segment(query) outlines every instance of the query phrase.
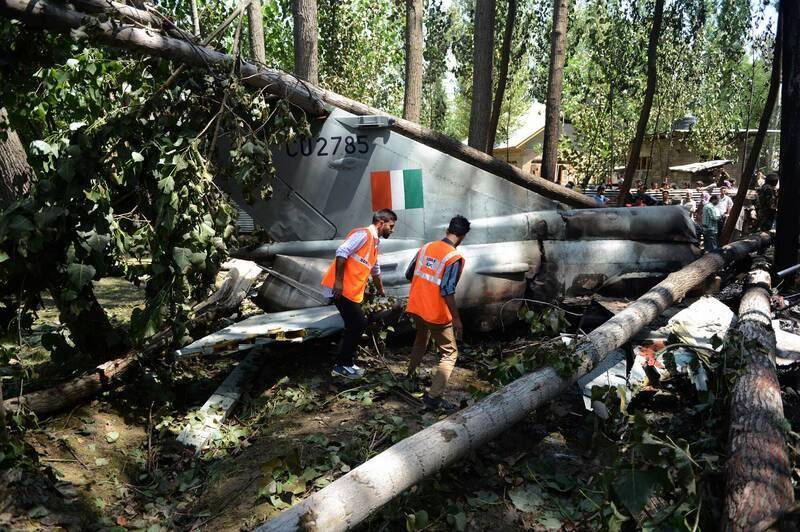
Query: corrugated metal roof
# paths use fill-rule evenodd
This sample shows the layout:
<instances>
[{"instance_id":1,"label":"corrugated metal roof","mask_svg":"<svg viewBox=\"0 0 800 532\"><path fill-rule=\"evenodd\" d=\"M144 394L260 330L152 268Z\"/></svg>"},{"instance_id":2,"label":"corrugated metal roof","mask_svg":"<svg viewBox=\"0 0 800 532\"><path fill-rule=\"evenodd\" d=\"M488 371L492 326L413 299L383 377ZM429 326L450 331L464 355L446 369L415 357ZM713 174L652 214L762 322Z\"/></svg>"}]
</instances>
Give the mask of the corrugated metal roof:
<instances>
[{"instance_id":1,"label":"corrugated metal roof","mask_svg":"<svg viewBox=\"0 0 800 532\"><path fill-rule=\"evenodd\" d=\"M674 171L692 173L708 170L721 167L732 162L731 160L710 160L712 161L707 161L669 167L669 171Z\"/></svg>"}]
</instances>

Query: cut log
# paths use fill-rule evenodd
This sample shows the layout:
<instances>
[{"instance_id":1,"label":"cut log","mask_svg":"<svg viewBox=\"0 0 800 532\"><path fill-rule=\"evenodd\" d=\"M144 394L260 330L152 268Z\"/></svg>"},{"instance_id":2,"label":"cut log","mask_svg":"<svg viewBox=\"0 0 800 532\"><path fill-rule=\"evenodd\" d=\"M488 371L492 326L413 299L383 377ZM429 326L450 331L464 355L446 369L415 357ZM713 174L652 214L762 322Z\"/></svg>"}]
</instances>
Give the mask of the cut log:
<instances>
[{"instance_id":1,"label":"cut log","mask_svg":"<svg viewBox=\"0 0 800 532\"><path fill-rule=\"evenodd\" d=\"M468 408L437 423L400 442L258 528L259 532L300 530L309 531L338 531L353 528L382 506L410 487L471 452L520 421L531 411L558 395L632 337L637 332L710 275L768 245L772 241L768 233L752 236L705 255L667 278L637 300L588 335L577 347L576 356L581 357L583 363L571 378L563 378L550 366L526 375Z\"/></svg>"},{"instance_id":2,"label":"cut log","mask_svg":"<svg viewBox=\"0 0 800 532\"><path fill-rule=\"evenodd\" d=\"M138 360L160 353L172 342L173 332L171 328L162 330L151 338L141 351L130 350L120 357L97 366L93 372L74 379L45 390L33 392L3 401L5 409L10 411L22 408L33 412L38 415L48 415L68 408L103 390L115 388L129 371L136 366ZM189 329L207 325L211 321L227 316L236 310L257 277L250 274L253 263L246 261L238 261L228 275L236 280L226 283L208 299L213 303L198 305L188 325ZM239 267L246 268L244 273L239 271ZM243 279L249 279L249 286ZM238 296L238 303L233 304Z\"/></svg>"},{"instance_id":3,"label":"cut log","mask_svg":"<svg viewBox=\"0 0 800 532\"><path fill-rule=\"evenodd\" d=\"M595 201L582 194L537 177L514 166L468 146L448 136L403 119L395 117L364 104L314 86L286 73L242 61L236 70L244 82L285 99L312 115L319 116L326 114L326 105L334 106L356 115L378 115L391 117L391 130L417 141L553 200L578 208L591 208L597 206ZM49 0L0 0L0 15L21 20L30 25L65 32L87 26L93 27L88 38L138 51L142 53L164 57L204 68L209 66L230 67L236 58L204 46L200 46L132 26L121 25L117 22L103 22L92 16L67 9Z\"/></svg>"},{"instance_id":4,"label":"cut log","mask_svg":"<svg viewBox=\"0 0 800 532\"><path fill-rule=\"evenodd\" d=\"M776 338L772 325L770 305L770 275L764 262L764 269L752 270L748 276L739 309L739 321L737 327L739 334L743 370L733 387L731 398L730 422L724 530L731 531L763 531L793 507L794 499L791 477L792 471L789 459L784 427L785 423L781 394L775 366Z\"/></svg>"}]
</instances>

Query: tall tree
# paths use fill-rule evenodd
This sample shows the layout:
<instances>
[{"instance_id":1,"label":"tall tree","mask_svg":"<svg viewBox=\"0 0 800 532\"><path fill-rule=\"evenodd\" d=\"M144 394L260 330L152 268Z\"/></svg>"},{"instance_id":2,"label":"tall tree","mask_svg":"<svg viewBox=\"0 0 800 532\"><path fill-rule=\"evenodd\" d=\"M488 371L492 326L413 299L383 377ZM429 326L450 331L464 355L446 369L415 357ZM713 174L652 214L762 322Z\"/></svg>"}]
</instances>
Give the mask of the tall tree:
<instances>
[{"instance_id":1,"label":"tall tree","mask_svg":"<svg viewBox=\"0 0 800 532\"><path fill-rule=\"evenodd\" d=\"M634 139L632 144L625 170L624 179L618 198L618 205L623 206L632 183L638 164L641 148L644 138L656 89L657 75L657 56L658 44L663 16L664 0L656 0L655 5L652 25L649 37L648 50L647 79L646 89Z\"/></svg>"},{"instance_id":2,"label":"tall tree","mask_svg":"<svg viewBox=\"0 0 800 532\"><path fill-rule=\"evenodd\" d=\"M317 0L293 0L293 16L294 26L293 30L294 40L294 73L299 77L315 85L319 83L318 39Z\"/></svg>"},{"instance_id":3,"label":"tall tree","mask_svg":"<svg viewBox=\"0 0 800 532\"><path fill-rule=\"evenodd\" d=\"M472 96L468 140L469 146L485 152L488 150L489 132L487 125L491 119L493 58L494 42L495 0L476 0L475 9L473 56L473 75Z\"/></svg>"},{"instance_id":4,"label":"tall tree","mask_svg":"<svg viewBox=\"0 0 800 532\"><path fill-rule=\"evenodd\" d=\"M251 55L254 60L261 64L266 64L266 56L264 39L263 18L261 4L261 0L250 0L248 7L249 37Z\"/></svg>"},{"instance_id":5,"label":"tall tree","mask_svg":"<svg viewBox=\"0 0 800 532\"><path fill-rule=\"evenodd\" d=\"M720 237L720 244L724 245L729 241L744 204L763 145L773 112L781 82L782 41L783 37L783 10L779 10L769 89L756 134L741 177L737 193L732 207Z\"/></svg>"},{"instance_id":6,"label":"tall tree","mask_svg":"<svg viewBox=\"0 0 800 532\"><path fill-rule=\"evenodd\" d=\"M406 24L405 47L405 88L403 112L403 118L419 123L422 104L423 54L423 0L406 0Z\"/></svg>"},{"instance_id":7,"label":"tall tree","mask_svg":"<svg viewBox=\"0 0 800 532\"><path fill-rule=\"evenodd\" d=\"M489 129L489 138L487 144L487 153L492 154L496 139L498 125L506 89L511 51L511 47L516 17L517 11L517 4L516 0L508 0L508 9L501 52L500 66L498 73L497 87L493 104Z\"/></svg>"},{"instance_id":8,"label":"tall tree","mask_svg":"<svg viewBox=\"0 0 800 532\"><path fill-rule=\"evenodd\" d=\"M775 252L775 268L779 270L792 266L798 262L798 240L800 236L800 219L797 209L800 204L800 124L797 119L800 114L800 40L800 3L789 1L781 1L780 6L783 28L782 59L783 74L781 116L780 187L776 225Z\"/></svg>"},{"instance_id":9,"label":"tall tree","mask_svg":"<svg viewBox=\"0 0 800 532\"><path fill-rule=\"evenodd\" d=\"M10 202L22 196L28 192L33 175L33 171L27 161L27 155L16 131L12 129L2 129L0 136L6 137L0 141L0 205ZM0 108L0 124L4 124L7 119L6 109Z\"/></svg>"},{"instance_id":10,"label":"tall tree","mask_svg":"<svg viewBox=\"0 0 800 532\"><path fill-rule=\"evenodd\" d=\"M553 25L551 39L550 62L546 102L545 125L543 144L541 175L546 180L557 181L558 146L560 131L560 113L565 58L566 52L566 40L568 5L568 0L553 0Z\"/></svg>"},{"instance_id":11,"label":"tall tree","mask_svg":"<svg viewBox=\"0 0 800 532\"><path fill-rule=\"evenodd\" d=\"M200 36L201 32L199 17L197 6L197 0L190 0L191 14L194 35L198 37Z\"/></svg>"}]
</instances>

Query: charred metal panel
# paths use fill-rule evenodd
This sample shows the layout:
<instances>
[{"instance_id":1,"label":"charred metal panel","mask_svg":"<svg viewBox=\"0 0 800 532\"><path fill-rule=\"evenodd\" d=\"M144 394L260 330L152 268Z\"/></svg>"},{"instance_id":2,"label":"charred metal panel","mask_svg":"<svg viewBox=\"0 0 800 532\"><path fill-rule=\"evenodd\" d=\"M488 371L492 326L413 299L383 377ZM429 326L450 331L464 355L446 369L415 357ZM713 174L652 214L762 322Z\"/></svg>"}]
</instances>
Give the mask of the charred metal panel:
<instances>
[{"instance_id":1,"label":"charred metal panel","mask_svg":"<svg viewBox=\"0 0 800 532\"><path fill-rule=\"evenodd\" d=\"M598 291L610 281L617 281L622 275L640 272L647 272L664 276L697 258L699 251L695 246L689 244L664 242L659 244L622 240L588 240L584 241L546 241L542 242L545 259L540 272L531 285L533 293L542 298L551 298L559 296L570 296L587 295Z\"/></svg>"},{"instance_id":2,"label":"charred metal panel","mask_svg":"<svg viewBox=\"0 0 800 532\"><path fill-rule=\"evenodd\" d=\"M472 221L471 239L476 237L483 241L540 240L569 240L612 239L665 242L697 242L697 237L688 211L680 207L664 206L663 207L607 208L564 211L539 211L476 219Z\"/></svg>"},{"instance_id":3,"label":"charred metal panel","mask_svg":"<svg viewBox=\"0 0 800 532\"><path fill-rule=\"evenodd\" d=\"M679 206L657 206L653 207L592 209L585 211L575 210L560 213L565 222L566 226L563 238L567 240L604 239L614 239L644 241L697 242L697 236L687 210Z\"/></svg>"}]
</instances>

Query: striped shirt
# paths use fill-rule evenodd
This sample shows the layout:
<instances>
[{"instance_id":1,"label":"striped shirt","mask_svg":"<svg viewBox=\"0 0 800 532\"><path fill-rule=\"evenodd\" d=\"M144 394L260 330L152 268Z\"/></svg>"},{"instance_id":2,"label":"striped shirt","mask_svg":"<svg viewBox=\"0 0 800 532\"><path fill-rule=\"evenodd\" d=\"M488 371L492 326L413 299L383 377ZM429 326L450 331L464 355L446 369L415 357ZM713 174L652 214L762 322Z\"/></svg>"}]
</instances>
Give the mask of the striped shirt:
<instances>
[{"instance_id":1,"label":"striped shirt","mask_svg":"<svg viewBox=\"0 0 800 532\"><path fill-rule=\"evenodd\" d=\"M367 239L367 234L363 231L358 231L349 236L336 250L335 256L347 259L363 246ZM370 225L367 229L371 232L379 249L380 240L377 233L377 230L374 225ZM333 298L332 287L323 286L322 290L324 297ZM379 263L377 260L371 271L371 275L380 275L381 272Z\"/></svg>"}]
</instances>

